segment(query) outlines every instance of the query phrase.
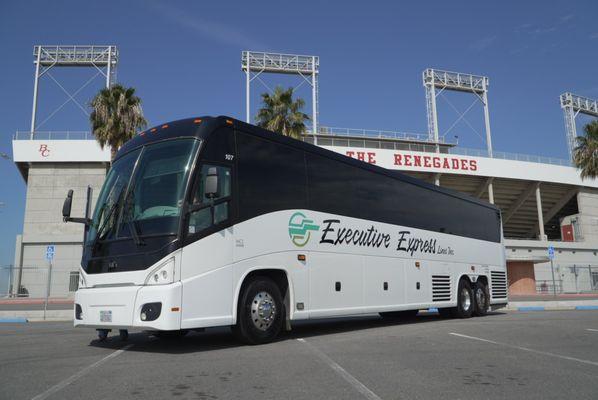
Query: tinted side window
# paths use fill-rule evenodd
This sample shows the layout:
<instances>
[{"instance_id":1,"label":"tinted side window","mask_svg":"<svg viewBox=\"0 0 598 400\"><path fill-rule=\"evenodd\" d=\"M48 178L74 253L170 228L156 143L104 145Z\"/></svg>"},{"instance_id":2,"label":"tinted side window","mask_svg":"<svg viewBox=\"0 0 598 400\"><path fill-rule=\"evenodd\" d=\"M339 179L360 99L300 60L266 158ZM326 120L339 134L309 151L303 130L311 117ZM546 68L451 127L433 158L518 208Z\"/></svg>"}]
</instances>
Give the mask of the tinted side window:
<instances>
[{"instance_id":1,"label":"tinted side window","mask_svg":"<svg viewBox=\"0 0 598 400\"><path fill-rule=\"evenodd\" d=\"M307 154L309 209L369 220L492 241L500 241L500 222L497 214L494 210L416 185L316 155Z\"/></svg>"},{"instance_id":2,"label":"tinted side window","mask_svg":"<svg viewBox=\"0 0 598 400\"><path fill-rule=\"evenodd\" d=\"M365 219L380 220L375 209L380 206L380 200L385 193L380 191L379 182L373 179L375 175L355 167L319 156L306 153L308 182L309 208L314 210Z\"/></svg>"},{"instance_id":3,"label":"tinted side window","mask_svg":"<svg viewBox=\"0 0 598 400\"><path fill-rule=\"evenodd\" d=\"M230 206L232 181L231 170L229 167L206 164L202 164L201 168L195 183L192 196L188 221L188 234L193 234L200 233L210 227L227 221L230 217L229 210ZM215 198L208 198L205 194L205 185L209 169L216 169L219 183L219 196Z\"/></svg>"},{"instance_id":4,"label":"tinted side window","mask_svg":"<svg viewBox=\"0 0 598 400\"><path fill-rule=\"evenodd\" d=\"M306 177L304 155L302 151L245 134L237 131L237 156L239 211L239 219L244 220L263 214L281 210L307 208Z\"/></svg>"}]
</instances>

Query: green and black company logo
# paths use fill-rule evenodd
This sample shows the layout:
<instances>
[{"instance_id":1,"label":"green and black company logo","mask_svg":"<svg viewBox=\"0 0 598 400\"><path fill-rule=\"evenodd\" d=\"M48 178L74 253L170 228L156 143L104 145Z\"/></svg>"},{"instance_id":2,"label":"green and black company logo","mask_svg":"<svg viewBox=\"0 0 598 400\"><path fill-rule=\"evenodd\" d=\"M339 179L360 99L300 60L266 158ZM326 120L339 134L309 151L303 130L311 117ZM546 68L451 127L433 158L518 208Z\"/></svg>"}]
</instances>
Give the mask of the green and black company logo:
<instances>
[{"instance_id":1,"label":"green and black company logo","mask_svg":"<svg viewBox=\"0 0 598 400\"><path fill-rule=\"evenodd\" d=\"M311 231L319 231L319 225L314 224L313 220L307 218L302 212L296 212L290 217L288 227L289 235L292 241L296 246L301 247L305 246L310 239L311 235Z\"/></svg>"},{"instance_id":2,"label":"green and black company logo","mask_svg":"<svg viewBox=\"0 0 598 400\"><path fill-rule=\"evenodd\" d=\"M380 230L378 226L372 224L367 227L357 227L351 223L345 224L339 219L324 219L321 224L322 230L312 219L308 219L302 212L297 211L289 218L288 229L290 240L298 247L303 247L310 241L312 230L315 235L320 234L318 245L344 246L387 249L395 248L396 252L403 252L412 257L416 254L435 254L451 256L456 255L453 247L441 243L442 239L438 239L434 237L420 237L420 233L407 230L401 230L396 233Z\"/></svg>"}]
</instances>

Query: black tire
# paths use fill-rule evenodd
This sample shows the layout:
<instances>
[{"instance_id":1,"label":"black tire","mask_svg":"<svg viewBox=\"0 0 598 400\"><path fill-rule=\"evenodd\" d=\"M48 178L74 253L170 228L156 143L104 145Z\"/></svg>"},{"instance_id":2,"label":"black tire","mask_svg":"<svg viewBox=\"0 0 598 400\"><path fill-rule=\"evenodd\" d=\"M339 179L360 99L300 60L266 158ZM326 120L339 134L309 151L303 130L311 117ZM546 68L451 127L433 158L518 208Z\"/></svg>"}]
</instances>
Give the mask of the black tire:
<instances>
[{"instance_id":1,"label":"black tire","mask_svg":"<svg viewBox=\"0 0 598 400\"><path fill-rule=\"evenodd\" d=\"M120 331L119 329L119 337L121 341L127 341L129 336L128 332L129 331L125 329L121 329Z\"/></svg>"},{"instance_id":2,"label":"black tire","mask_svg":"<svg viewBox=\"0 0 598 400\"><path fill-rule=\"evenodd\" d=\"M102 342L106 341L110 330L106 329L98 329L97 332L99 341Z\"/></svg>"},{"instance_id":3,"label":"black tire","mask_svg":"<svg viewBox=\"0 0 598 400\"><path fill-rule=\"evenodd\" d=\"M482 281L478 281L474 286L473 290L474 308L473 315L478 316L483 316L487 314L489 309L490 303L490 297L488 288L486 284Z\"/></svg>"},{"instance_id":4,"label":"black tire","mask_svg":"<svg viewBox=\"0 0 598 400\"><path fill-rule=\"evenodd\" d=\"M285 311L280 290L278 286L270 279L265 277L256 277L245 283L240 295L237 312L237 323L233 328L233 332L242 342L253 345L272 342L278 335L282 329L285 316Z\"/></svg>"},{"instance_id":5,"label":"black tire","mask_svg":"<svg viewBox=\"0 0 598 400\"><path fill-rule=\"evenodd\" d=\"M181 338L182 338L188 334L190 332L187 330L173 330L169 331L155 331L151 332L152 335L160 339L165 340L175 340Z\"/></svg>"},{"instance_id":6,"label":"black tire","mask_svg":"<svg viewBox=\"0 0 598 400\"><path fill-rule=\"evenodd\" d=\"M465 279L461 279L459 282L457 294L457 307L453 308L453 316L457 318L470 318L472 315L475 305L474 307L473 291L470 284L469 280Z\"/></svg>"},{"instance_id":7,"label":"black tire","mask_svg":"<svg viewBox=\"0 0 598 400\"><path fill-rule=\"evenodd\" d=\"M410 319L415 318L419 311L420 310L402 310L404 311L385 312L379 313L382 318L387 319Z\"/></svg>"}]
</instances>

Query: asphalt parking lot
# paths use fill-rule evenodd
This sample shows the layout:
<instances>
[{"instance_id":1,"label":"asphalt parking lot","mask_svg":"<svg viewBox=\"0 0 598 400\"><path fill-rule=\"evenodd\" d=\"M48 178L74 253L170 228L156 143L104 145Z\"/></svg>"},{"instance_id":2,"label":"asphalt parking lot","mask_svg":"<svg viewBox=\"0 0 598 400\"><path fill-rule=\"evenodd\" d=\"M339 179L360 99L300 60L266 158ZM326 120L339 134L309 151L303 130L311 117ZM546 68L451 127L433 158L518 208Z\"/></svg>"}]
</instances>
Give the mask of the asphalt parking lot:
<instances>
[{"instance_id":1,"label":"asphalt parking lot","mask_svg":"<svg viewBox=\"0 0 598 400\"><path fill-rule=\"evenodd\" d=\"M176 341L164 341L142 333L132 333L126 343L113 336L105 343L96 342L93 330L73 329L70 323L47 322L0 325L0 399L166 399L432 399L522 399L598 398L598 311L553 311L549 312L495 313L486 317L463 320L442 319L434 315L417 316L414 320L389 322L374 316L331 320L298 324L278 342L260 346L241 346L227 329L212 329L202 333L194 333Z\"/></svg>"}]
</instances>

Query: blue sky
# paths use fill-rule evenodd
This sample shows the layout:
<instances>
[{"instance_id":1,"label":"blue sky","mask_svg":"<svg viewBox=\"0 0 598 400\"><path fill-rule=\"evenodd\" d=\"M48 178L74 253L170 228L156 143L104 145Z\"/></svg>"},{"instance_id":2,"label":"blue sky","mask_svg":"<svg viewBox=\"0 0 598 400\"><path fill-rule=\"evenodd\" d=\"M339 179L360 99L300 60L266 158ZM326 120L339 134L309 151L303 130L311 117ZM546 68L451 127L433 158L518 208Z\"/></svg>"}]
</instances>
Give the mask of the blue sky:
<instances>
[{"instance_id":1,"label":"blue sky","mask_svg":"<svg viewBox=\"0 0 598 400\"><path fill-rule=\"evenodd\" d=\"M526 153L566 158L566 144L558 94L569 91L594 98L598 97L597 59L598 31L595 21L598 5L595 1L556 2L546 1L381 2L325 1L280 2L193 1L145 2L140 1L89 1L5 1L0 4L0 47L3 52L0 68L0 152L11 153L11 138L15 131L29 129L33 82L32 48L34 44L116 44L119 48L118 81L137 88L150 124L194 115L225 114L244 119L244 77L239 67L242 49L320 55L320 117L321 125L421 132L426 132L425 101L420 72L429 67L482 74L490 76L490 116L495 150ZM14 236L22 231L25 185L12 162L0 158L0 203L0 265L13 263ZM75 104L68 104L42 126L42 130L88 130L87 120ZM66 97L50 79L41 82L39 120L44 120ZM54 77L72 92L90 77L89 71L56 70ZM468 147L485 147L479 135L462 122L446 138L458 135L461 144ZM441 134L457 117L444 98L439 102ZM455 107L465 110L474 98L452 94L446 96ZM101 85L99 78L76 98L85 105ZM483 125L480 108L474 107L468 122L481 134ZM269 76L266 83L290 85L292 80ZM297 92L309 102L310 93L305 85ZM254 84L253 105L264 88Z\"/></svg>"}]
</instances>

